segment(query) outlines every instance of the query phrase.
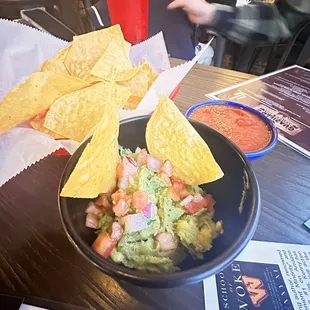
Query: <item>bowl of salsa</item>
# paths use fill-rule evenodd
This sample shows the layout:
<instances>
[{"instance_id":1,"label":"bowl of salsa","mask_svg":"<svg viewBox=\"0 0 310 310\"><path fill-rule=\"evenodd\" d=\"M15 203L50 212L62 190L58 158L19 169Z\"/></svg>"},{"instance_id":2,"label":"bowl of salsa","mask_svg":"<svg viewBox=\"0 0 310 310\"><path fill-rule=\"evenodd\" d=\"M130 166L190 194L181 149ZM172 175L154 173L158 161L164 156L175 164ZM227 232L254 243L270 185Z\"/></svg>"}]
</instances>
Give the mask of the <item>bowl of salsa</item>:
<instances>
[{"instance_id":1,"label":"bowl of salsa","mask_svg":"<svg viewBox=\"0 0 310 310\"><path fill-rule=\"evenodd\" d=\"M269 153L276 145L278 138L277 130L271 120L263 114L253 108L234 102L228 101L216 100L214 101L205 101L192 106L185 114L186 117L200 122L216 130L234 142L245 154L248 159L253 160L257 159Z\"/></svg>"}]
</instances>

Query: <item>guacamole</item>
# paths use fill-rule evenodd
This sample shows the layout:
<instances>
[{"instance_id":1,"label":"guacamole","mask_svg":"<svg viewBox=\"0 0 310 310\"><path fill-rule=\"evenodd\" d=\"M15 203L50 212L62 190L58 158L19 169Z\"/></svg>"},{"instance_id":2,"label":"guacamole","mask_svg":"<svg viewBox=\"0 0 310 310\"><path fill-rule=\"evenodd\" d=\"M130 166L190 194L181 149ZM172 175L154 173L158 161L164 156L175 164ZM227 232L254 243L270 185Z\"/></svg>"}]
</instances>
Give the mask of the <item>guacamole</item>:
<instances>
[{"instance_id":1,"label":"guacamole","mask_svg":"<svg viewBox=\"0 0 310 310\"><path fill-rule=\"evenodd\" d=\"M203 253L211 249L213 240L223 232L222 223L212 221L215 201L200 188L186 185L182 181L173 178L173 168L168 161L162 163L143 149L138 148L134 153L127 149L120 148L121 162L117 169L118 188L113 194L101 194L87 209L86 226L97 229L98 236L93 245L93 249L99 254L127 267L143 271L158 273L165 273L177 271L179 262L190 253L195 259L203 259Z\"/></svg>"}]
</instances>

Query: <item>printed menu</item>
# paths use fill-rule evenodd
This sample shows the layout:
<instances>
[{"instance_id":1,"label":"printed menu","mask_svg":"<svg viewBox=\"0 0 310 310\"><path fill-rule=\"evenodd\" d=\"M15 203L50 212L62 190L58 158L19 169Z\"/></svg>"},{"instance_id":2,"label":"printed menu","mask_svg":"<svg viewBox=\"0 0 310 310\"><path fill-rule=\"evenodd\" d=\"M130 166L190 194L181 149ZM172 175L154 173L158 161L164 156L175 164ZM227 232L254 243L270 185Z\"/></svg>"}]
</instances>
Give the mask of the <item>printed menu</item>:
<instances>
[{"instance_id":1,"label":"printed menu","mask_svg":"<svg viewBox=\"0 0 310 310\"><path fill-rule=\"evenodd\" d=\"M209 97L217 99L234 101L251 106L263 113L273 120L279 131L279 138L280 140L309 158L310 158L310 70L295 65L248 81L207 95Z\"/></svg>"},{"instance_id":2,"label":"printed menu","mask_svg":"<svg viewBox=\"0 0 310 310\"><path fill-rule=\"evenodd\" d=\"M237 309L248 310L310 310L310 245L304 245L251 241L237 259L226 268L216 275L205 280L204 281L205 310L211 310Z\"/></svg>"}]
</instances>

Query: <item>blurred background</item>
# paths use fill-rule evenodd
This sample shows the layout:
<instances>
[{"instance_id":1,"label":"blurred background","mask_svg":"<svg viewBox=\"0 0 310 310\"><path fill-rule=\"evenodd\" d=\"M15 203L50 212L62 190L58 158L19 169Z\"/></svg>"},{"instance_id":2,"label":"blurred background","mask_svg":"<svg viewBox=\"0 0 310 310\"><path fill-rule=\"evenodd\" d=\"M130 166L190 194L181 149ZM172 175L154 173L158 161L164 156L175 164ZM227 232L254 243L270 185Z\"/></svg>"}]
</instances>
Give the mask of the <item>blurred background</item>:
<instances>
[{"instance_id":1,"label":"blurred background","mask_svg":"<svg viewBox=\"0 0 310 310\"><path fill-rule=\"evenodd\" d=\"M162 30L168 47L168 51L172 57L188 60L192 57L189 47L194 46L197 52L215 35L215 40L200 59L200 63L207 65L212 65L249 73L260 75L297 63L302 66L308 67L308 55L310 55L310 20L306 19L302 21L294 31L293 37L288 40L283 40L273 43L266 43L252 42L242 45L234 43L222 37L207 27L191 25L182 11L172 13L165 9L171 0L149 0L149 8L148 12L149 26L148 32L150 36ZM71 41L74 35L85 33L111 25L108 8L107 0L0 0L0 17L28 25L50 33L67 41ZM248 5L251 3L263 1L236 0L213 0L215 2L232 6ZM265 1L272 4L273 0L265 0Z\"/></svg>"}]
</instances>

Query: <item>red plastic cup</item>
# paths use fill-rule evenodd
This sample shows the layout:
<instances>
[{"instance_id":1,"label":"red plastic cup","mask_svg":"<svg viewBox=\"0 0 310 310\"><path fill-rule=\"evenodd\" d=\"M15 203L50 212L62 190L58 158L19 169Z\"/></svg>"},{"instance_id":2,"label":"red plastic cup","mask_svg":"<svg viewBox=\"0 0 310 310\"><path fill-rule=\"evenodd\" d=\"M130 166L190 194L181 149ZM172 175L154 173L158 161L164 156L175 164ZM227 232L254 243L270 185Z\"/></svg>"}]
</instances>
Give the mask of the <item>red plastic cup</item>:
<instances>
[{"instance_id":1,"label":"red plastic cup","mask_svg":"<svg viewBox=\"0 0 310 310\"><path fill-rule=\"evenodd\" d=\"M121 27L125 40L132 44L136 44L148 38L148 0L107 0L110 18L112 25L119 24Z\"/></svg>"}]
</instances>

